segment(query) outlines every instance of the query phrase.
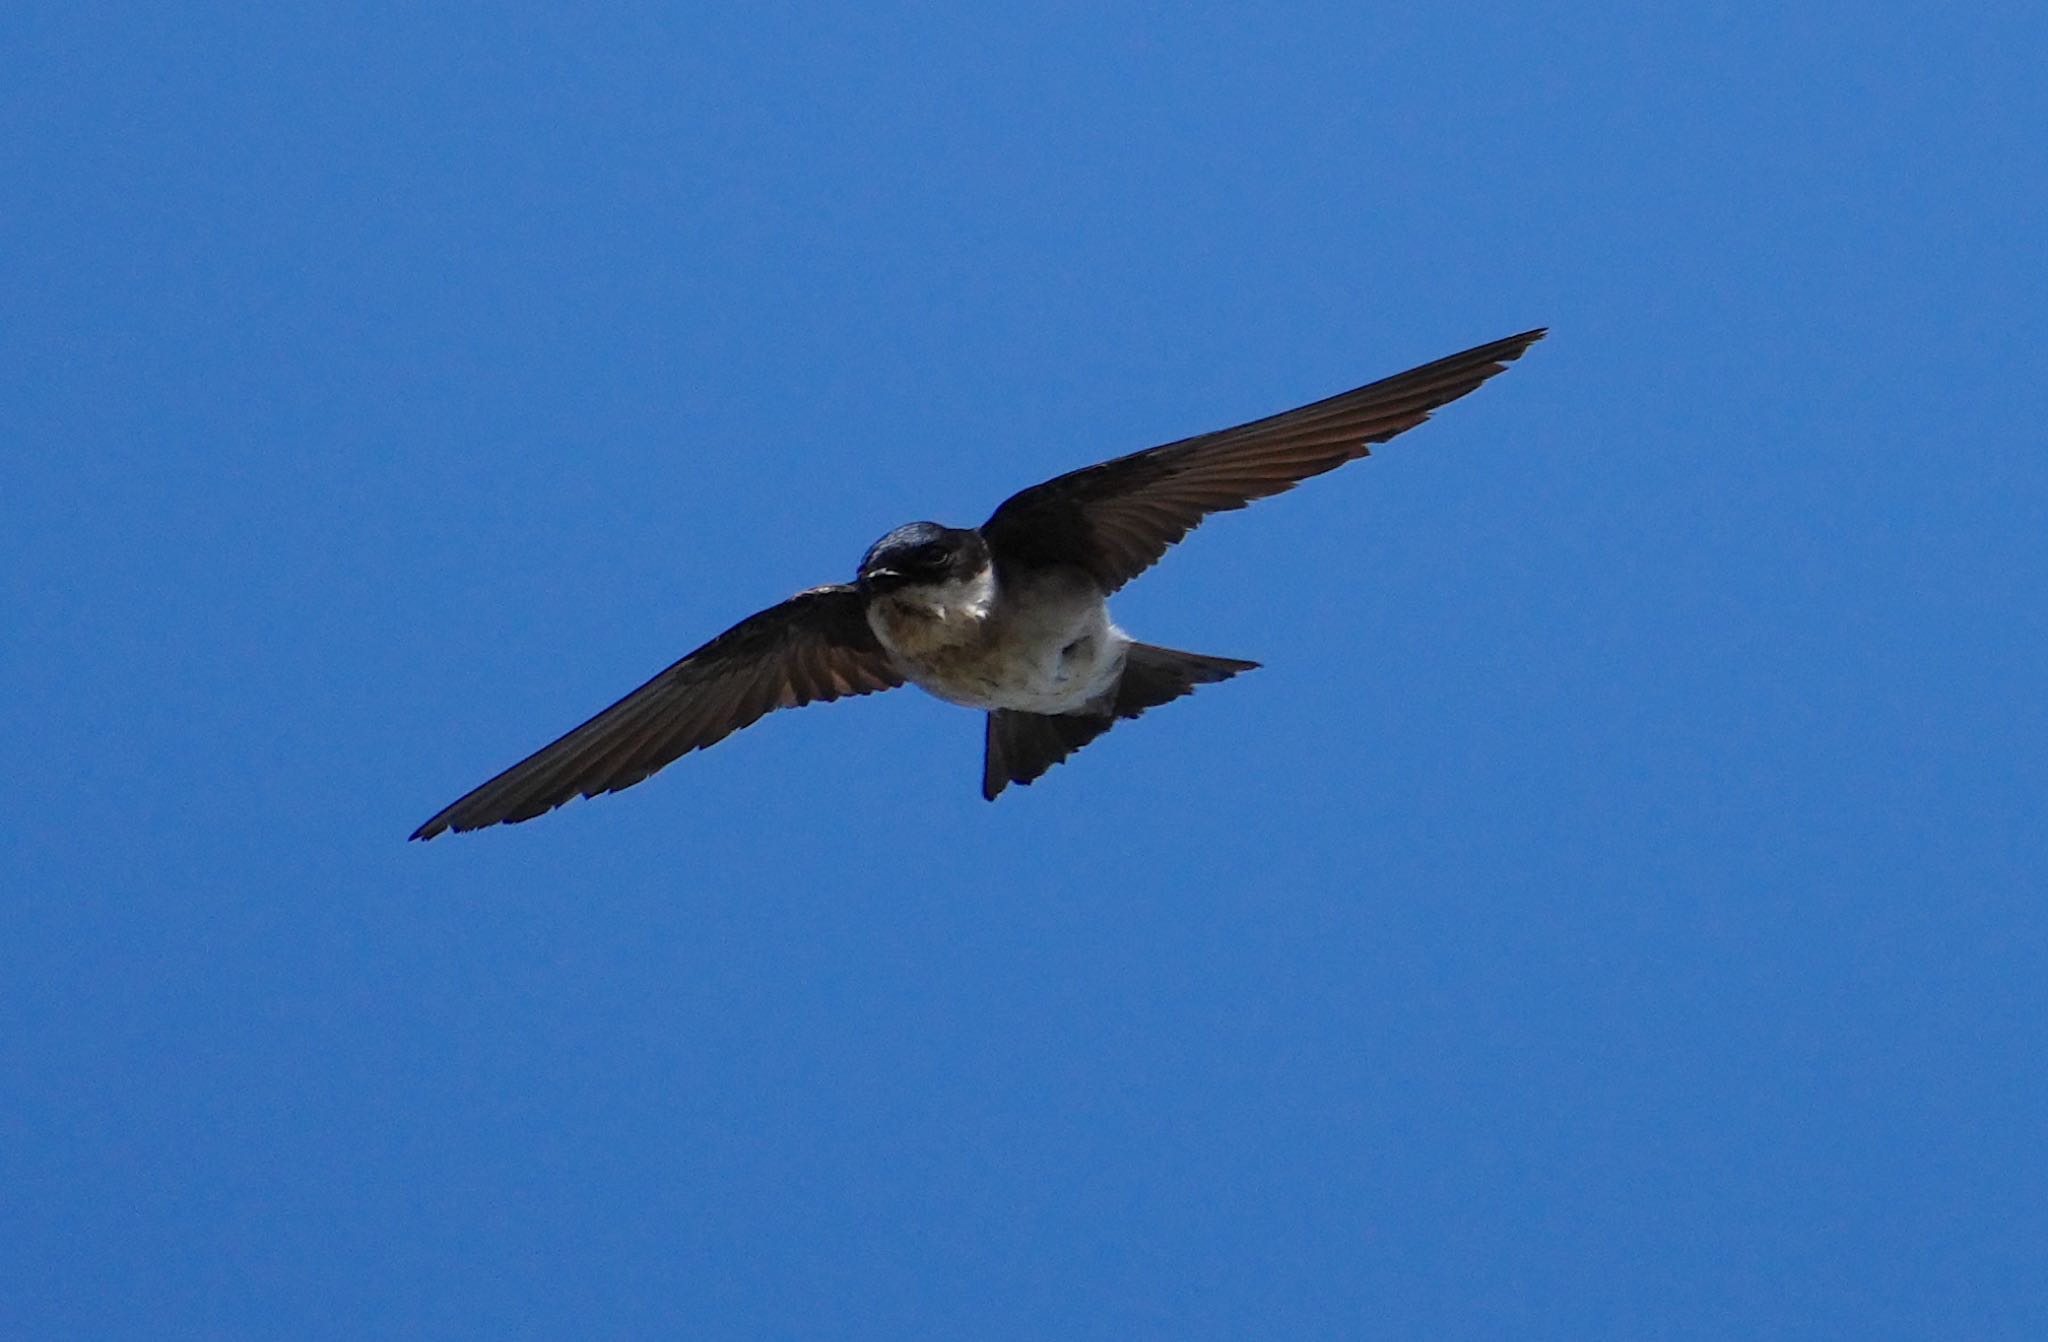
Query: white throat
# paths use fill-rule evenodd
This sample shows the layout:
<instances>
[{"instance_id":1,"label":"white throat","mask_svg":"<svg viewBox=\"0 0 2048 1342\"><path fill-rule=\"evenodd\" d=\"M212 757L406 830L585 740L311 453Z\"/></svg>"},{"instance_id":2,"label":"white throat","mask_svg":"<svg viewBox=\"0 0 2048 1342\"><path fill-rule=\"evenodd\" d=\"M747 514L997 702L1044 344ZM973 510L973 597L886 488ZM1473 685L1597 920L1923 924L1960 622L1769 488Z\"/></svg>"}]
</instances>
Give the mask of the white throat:
<instances>
[{"instance_id":1,"label":"white throat","mask_svg":"<svg viewBox=\"0 0 2048 1342\"><path fill-rule=\"evenodd\" d=\"M1019 591L999 591L992 567L972 578L906 587L870 603L869 623L908 680L950 702L983 709L1009 708L1038 713L1092 711L1116 686L1129 638L1109 622L1100 591L1077 569L1033 575Z\"/></svg>"}]
</instances>

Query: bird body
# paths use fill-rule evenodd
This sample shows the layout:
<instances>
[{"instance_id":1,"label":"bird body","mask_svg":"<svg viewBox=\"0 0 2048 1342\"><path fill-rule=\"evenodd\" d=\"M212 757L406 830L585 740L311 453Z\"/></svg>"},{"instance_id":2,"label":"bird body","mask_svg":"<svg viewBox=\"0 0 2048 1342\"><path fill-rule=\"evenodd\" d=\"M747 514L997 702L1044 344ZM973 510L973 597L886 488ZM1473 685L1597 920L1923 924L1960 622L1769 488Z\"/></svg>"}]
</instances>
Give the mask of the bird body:
<instances>
[{"instance_id":1,"label":"bird body","mask_svg":"<svg viewBox=\"0 0 2048 1342\"><path fill-rule=\"evenodd\" d=\"M773 710L913 684L943 700L986 713L982 794L991 801L1010 783L1028 784L1116 723L1258 664L1138 643L1111 621L1106 599L1213 512L1236 509L1369 453L1369 448L1425 421L1433 410L1474 390L1544 335L1540 329L1501 339L1292 411L1120 457L1056 477L1010 497L977 529L918 522L897 528L868 548L853 583L812 588L742 621L588 721L460 798L420 826L413 839L529 819L573 799L630 787L686 752L708 746Z\"/></svg>"},{"instance_id":2,"label":"bird body","mask_svg":"<svg viewBox=\"0 0 2048 1342\"><path fill-rule=\"evenodd\" d=\"M1085 570L1063 567L1018 573L1005 583L987 562L973 577L898 588L873 597L866 613L876 637L907 681L948 702L980 710L1010 709L1042 714L1077 713L1102 700L1117 684L1131 639L1110 621L1106 601Z\"/></svg>"}]
</instances>

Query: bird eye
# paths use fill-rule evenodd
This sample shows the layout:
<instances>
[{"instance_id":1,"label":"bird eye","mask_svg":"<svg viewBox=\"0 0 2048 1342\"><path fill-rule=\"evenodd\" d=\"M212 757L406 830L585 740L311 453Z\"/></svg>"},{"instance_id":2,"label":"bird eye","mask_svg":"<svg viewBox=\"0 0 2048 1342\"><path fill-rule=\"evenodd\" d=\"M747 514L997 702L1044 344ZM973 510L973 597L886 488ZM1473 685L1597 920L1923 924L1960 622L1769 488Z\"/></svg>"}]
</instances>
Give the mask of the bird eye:
<instances>
[{"instance_id":1,"label":"bird eye","mask_svg":"<svg viewBox=\"0 0 2048 1342\"><path fill-rule=\"evenodd\" d=\"M943 565L948 558L945 546L935 543L930 543L918 547L913 553L914 562L921 567L931 568Z\"/></svg>"}]
</instances>

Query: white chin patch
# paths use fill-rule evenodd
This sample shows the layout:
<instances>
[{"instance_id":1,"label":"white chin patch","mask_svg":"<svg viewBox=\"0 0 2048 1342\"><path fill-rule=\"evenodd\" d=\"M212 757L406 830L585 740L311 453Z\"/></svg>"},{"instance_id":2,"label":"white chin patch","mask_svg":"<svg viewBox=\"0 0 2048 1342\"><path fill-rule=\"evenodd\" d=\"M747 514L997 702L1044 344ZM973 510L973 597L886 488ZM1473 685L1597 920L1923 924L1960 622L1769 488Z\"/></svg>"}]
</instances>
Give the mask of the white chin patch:
<instances>
[{"instance_id":1,"label":"white chin patch","mask_svg":"<svg viewBox=\"0 0 2048 1342\"><path fill-rule=\"evenodd\" d=\"M991 566L972 578L910 587L902 590L898 598L923 608L942 622L965 621L981 622L990 613L995 597L995 579Z\"/></svg>"}]
</instances>

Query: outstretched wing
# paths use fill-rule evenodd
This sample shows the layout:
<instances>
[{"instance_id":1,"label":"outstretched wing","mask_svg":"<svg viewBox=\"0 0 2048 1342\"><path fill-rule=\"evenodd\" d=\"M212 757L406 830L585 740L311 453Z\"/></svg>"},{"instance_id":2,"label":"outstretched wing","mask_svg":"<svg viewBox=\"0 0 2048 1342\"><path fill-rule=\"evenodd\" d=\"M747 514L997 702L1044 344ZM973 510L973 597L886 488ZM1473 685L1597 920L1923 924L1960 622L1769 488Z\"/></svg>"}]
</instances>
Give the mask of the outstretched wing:
<instances>
[{"instance_id":1,"label":"outstretched wing","mask_svg":"<svg viewBox=\"0 0 2048 1342\"><path fill-rule=\"evenodd\" d=\"M890 689L903 683L867 624L860 595L847 585L811 589L745 620L671 666L614 705L448 806L409 836L422 841L448 830L462 831L533 818L576 797L615 791L639 782L688 751L706 748L775 709Z\"/></svg>"},{"instance_id":2,"label":"outstretched wing","mask_svg":"<svg viewBox=\"0 0 2048 1342\"><path fill-rule=\"evenodd\" d=\"M1031 566L1075 563L1088 569L1111 592L1143 571L1212 512L1239 508L1369 453L1370 446L1425 422L1432 411L1476 389L1546 333L1538 329L1489 343L1322 401L1239 426L1155 447L1063 475L1018 493L1000 506L981 529L999 562Z\"/></svg>"}]
</instances>

